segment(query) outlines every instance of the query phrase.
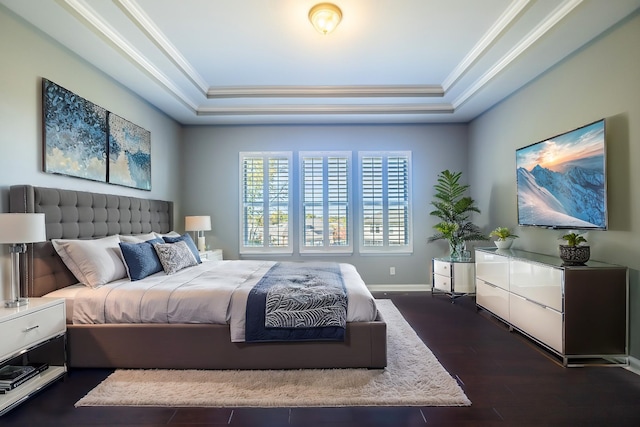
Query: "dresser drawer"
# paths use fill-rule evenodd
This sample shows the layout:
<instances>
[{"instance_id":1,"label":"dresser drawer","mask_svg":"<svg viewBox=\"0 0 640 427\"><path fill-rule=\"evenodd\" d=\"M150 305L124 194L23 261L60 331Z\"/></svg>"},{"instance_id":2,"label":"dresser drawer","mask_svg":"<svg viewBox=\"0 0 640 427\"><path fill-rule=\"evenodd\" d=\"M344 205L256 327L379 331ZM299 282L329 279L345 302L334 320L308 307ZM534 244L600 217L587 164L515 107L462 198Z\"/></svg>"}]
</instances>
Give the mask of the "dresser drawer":
<instances>
[{"instance_id":1,"label":"dresser drawer","mask_svg":"<svg viewBox=\"0 0 640 427\"><path fill-rule=\"evenodd\" d=\"M476 251L476 276L477 278L506 290L509 290L509 257L498 255L481 251Z\"/></svg>"},{"instance_id":2,"label":"dresser drawer","mask_svg":"<svg viewBox=\"0 0 640 427\"><path fill-rule=\"evenodd\" d=\"M524 331L531 336L558 352L563 353L563 329L562 314L548 307L541 306L514 294L510 294L510 321L512 325Z\"/></svg>"},{"instance_id":3,"label":"dresser drawer","mask_svg":"<svg viewBox=\"0 0 640 427\"><path fill-rule=\"evenodd\" d=\"M476 303L490 312L508 322L510 320L509 311L509 293L499 287L487 283L481 280L476 280Z\"/></svg>"},{"instance_id":4,"label":"dresser drawer","mask_svg":"<svg viewBox=\"0 0 640 427\"><path fill-rule=\"evenodd\" d=\"M451 264L448 262L443 261L439 260L433 260L433 271L435 275L439 275L449 277L451 277Z\"/></svg>"},{"instance_id":5,"label":"dresser drawer","mask_svg":"<svg viewBox=\"0 0 640 427\"><path fill-rule=\"evenodd\" d=\"M510 291L521 296L545 306L548 306L562 313L563 309L562 298L563 300L563 270L561 269L535 263L517 260L512 260L510 266Z\"/></svg>"},{"instance_id":6,"label":"dresser drawer","mask_svg":"<svg viewBox=\"0 0 640 427\"><path fill-rule=\"evenodd\" d=\"M19 351L61 334L66 331L65 307L63 302L37 310L30 310L22 315L15 316L8 320L0 323L3 337L0 341L0 360L4 360Z\"/></svg>"}]
</instances>

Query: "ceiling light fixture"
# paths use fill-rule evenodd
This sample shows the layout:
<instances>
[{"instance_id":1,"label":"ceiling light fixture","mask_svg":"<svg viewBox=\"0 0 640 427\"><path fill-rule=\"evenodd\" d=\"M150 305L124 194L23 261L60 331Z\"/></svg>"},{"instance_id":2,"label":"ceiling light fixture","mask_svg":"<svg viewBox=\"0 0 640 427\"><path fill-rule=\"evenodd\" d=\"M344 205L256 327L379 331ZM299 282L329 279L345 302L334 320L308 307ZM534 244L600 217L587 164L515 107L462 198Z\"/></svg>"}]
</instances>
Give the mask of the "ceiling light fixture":
<instances>
[{"instance_id":1,"label":"ceiling light fixture","mask_svg":"<svg viewBox=\"0 0 640 427\"><path fill-rule=\"evenodd\" d=\"M317 31L325 35L333 31L339 24L342 18L342 10L337 6L330 3L321 3L312 7L309 12L309 20Z\"/></svg>"}]
</instances>

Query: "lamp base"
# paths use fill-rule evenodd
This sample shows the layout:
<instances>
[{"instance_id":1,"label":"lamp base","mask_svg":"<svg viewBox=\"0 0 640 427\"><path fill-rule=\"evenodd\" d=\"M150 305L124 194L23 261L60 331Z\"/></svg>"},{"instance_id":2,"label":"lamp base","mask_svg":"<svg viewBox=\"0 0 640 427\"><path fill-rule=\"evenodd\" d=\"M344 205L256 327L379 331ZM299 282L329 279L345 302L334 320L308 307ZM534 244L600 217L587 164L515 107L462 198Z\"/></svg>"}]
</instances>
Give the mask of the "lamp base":
<instances>
[{"instance_id":1,"label":"lamp base","mask_svg":"<svg viewBox=\"0 0 640 427\"><path fill-rule=\"evenodd\" d=\"M5 307L8 308L13 308L28 305L28 298L18 298L20 299L13 300L9 300L5 301Z\"/></svg>"}]
</instances>

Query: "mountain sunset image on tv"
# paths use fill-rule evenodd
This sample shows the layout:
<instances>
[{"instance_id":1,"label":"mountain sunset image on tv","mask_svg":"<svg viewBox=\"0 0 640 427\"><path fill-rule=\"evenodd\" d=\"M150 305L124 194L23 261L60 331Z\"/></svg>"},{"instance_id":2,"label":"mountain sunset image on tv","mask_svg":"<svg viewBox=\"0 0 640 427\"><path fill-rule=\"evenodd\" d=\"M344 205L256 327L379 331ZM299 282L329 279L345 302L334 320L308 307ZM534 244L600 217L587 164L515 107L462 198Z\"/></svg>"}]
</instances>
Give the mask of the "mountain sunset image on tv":
<instances>
[{"instance_id":1,"label":"mountain sunset image on tv","mask_svg":"<svg viewBox=\"0 0 640 427\"><path fill-rule=\"evenodd\" d=\"M607 209L605 159L605 120L603 119L579 128L516 150L518 224L524 226L535 226L551 228L584 229L607 229Z\"/></svg>"}]
</instances>

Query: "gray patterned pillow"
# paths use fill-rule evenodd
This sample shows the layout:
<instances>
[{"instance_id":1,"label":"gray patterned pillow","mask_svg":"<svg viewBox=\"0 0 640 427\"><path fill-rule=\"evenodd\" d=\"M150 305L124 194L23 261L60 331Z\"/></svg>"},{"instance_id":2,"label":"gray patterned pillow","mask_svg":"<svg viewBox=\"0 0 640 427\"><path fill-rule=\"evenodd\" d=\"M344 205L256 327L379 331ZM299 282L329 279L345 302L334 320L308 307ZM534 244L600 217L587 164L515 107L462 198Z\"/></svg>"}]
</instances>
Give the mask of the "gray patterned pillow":
<instances>
[{"instance_id":1,"label":"gray patterned pillow","mask_svg":"<svg viewBox=\"0 0 640 427\"><path fill-rule=\"evenodd\" d=\"M155 250L166 274L172 274L187 267L197 265L197 262L192 252L185 242L181 241L174 243L159 243L153 244Z\"/></svg>"}]
</instances>

